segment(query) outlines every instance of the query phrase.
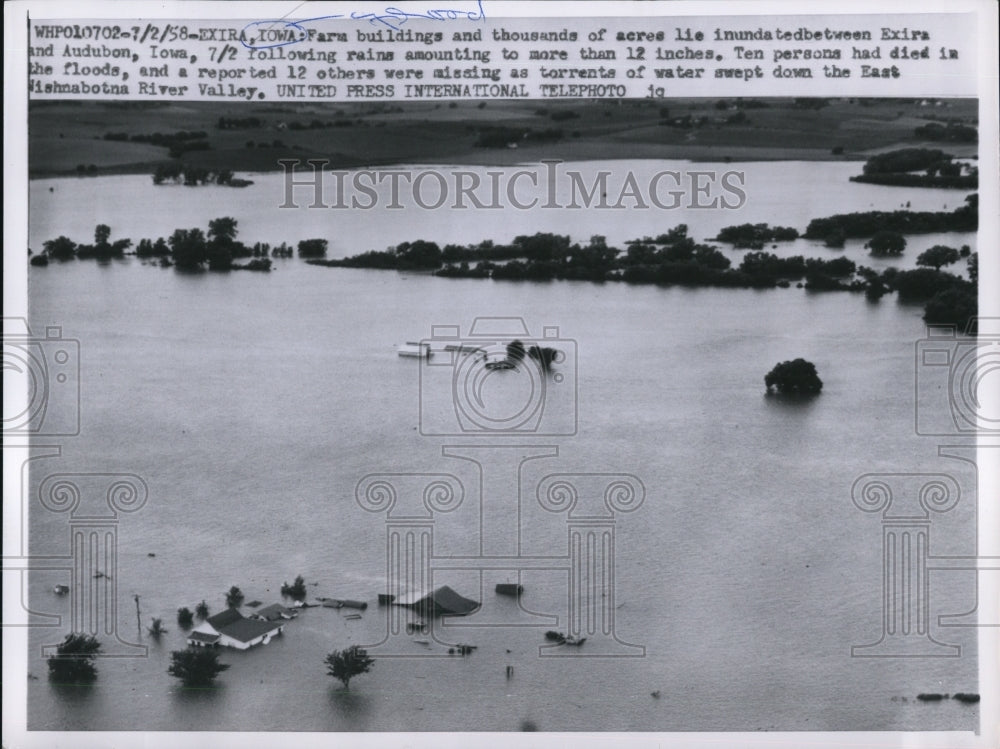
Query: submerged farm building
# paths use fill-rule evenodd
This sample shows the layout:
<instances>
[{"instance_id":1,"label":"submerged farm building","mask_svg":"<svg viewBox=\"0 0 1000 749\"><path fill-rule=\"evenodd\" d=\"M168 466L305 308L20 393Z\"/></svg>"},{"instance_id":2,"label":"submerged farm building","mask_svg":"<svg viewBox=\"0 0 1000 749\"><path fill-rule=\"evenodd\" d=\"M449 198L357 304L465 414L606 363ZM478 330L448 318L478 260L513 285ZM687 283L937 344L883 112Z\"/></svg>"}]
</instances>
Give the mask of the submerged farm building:
<instances>
[{"instance_id":1,"label":"submerged farm building","mask_svg":"<svg viewBox=\"0 0 1000 749\"><path fill-rule=\"evenodd\" d=\"M411 608L426 616L455 615L466 615L471 613L479 607L479 603L462 596L445 584L429 592L419 591L410 593L395 599L393 604Z\"/></svg>"},{"instance_id":2,"label":"submerged farm building","mask_svg":"<svg viewBox=\"0 0 1000 749\"><path fill-rule=\"evenodd\" d=\"M293 610L283 606L281 604L275 603L260 609L250 616L251 619L273 622L274 621L289 620L297 617L297 613Z\"/></svg>"},{"instance_id":3,"label":"submerged farm building","mask_svg":"<svg viewBox=\"0 0 1000 749\"><path fill-rule=\"evenodd\" d=\"M208 618L192 630L187 639L189 645L201 647L219 645L244 650L256 645L269 643L272 636L282 633L286 620L270 621L245 618L237 609L228 609Z\"/></svg>"}]
</instances>

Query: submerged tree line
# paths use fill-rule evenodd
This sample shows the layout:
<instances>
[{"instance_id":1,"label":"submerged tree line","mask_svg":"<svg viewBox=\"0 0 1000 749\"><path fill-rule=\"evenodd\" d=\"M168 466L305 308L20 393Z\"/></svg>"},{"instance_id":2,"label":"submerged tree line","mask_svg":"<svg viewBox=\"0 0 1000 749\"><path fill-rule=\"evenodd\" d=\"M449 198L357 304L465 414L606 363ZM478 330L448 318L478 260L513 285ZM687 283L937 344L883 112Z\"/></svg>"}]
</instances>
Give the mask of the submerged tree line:
<instances>
[{"instance_id":1,"label":"submerged tree line","mask_svg":"<svg viewBox=\"0 0 1000 749\"><path fill-rule=\"evenodd\" d=\"M683 223L660 236L629 240L624 250L608 246L605 236L592 236L587 244L572 243L569 236L546 233L517 236L509 245L496 244L489 240L473 245L439 245L425 240L405 242L383 251L372 251L341 259L307 261L326 266L428 271L442 277L526 281L577 280L642 284L759 288L789 287L792 283L810 290L860 292L873 302L894 291L901 301L925 304L924 318L927 323L965 325L977 314L978 255L966 245L960 248L937 245L920 254L914 270L887 269L880 272L843 257L829 259L780 256L762 250L765 244L793 240L800 235L794 228L747 224L723 228L716 239L738 249L755 248L744 255L737 267L715 247L692 239ZM974 193L954 212L868 212L836 215L811 221L803 236L842 246L845 238L868 238L866 245L873 257L900 256L906 248L905 234L976 230L978 199ZM965 259L969 279L941 269Z\"/></svg>"},{"instance_id":2,"label":"submerged tree line","mask_svg":"<svg viewBox=\"0 0 1000 749\"><path fill-rule=\"evenodd\" d=\"M851 181L894 186L978 189L978 169L973 165L956 161L954 156L938 149L904 148L872 156L865 163L862 174L852 177Z\"/></svg>"},{"instance_id":3,"label":"submerged tree line","mask_svg":"<svg viewBox=\"0 0 1000 749\"><path fill-rule=\"evenodd\" d=\"M132 252L127 252L132 246L131 239L120 239L110 243L111 228L101 223L95 229L95 241L94 245L78 244L66 236L61 236L43 243L44 254L32 256L32 265L47 265L50 259L60 261L95 258L104 260L122 258L128 253L146 259L157 259L165 267L173 266L187 270L238 270L271 271L273 258L291 258L296 250L301 258L315 258L325 256L328 243L325 239L300 240L295 248L284 242L275 246L262 242L249 245L237 240L238 221L230 216L210 220L206 231L199 228L177 229L167 238L141 239ZM249 262L240 265L234 261L243 258L252 258Z\"/></svg>"},{"instance_id":4,"label":"submerged tree line","mask_svg":"<svg viewBox=\"0 0 1000 749\"><path fill-rule=\"evenodd\" d=\"M628 240L624 250L609 246L604 236L595 235L585 244L571 242L570 236L545 233L518 236L508 245L487 240L471 245L439 244L424 240L408 241L382 251L370 251L342 259L325 259L329 241L319 238L301 240L296 247L255 242L252 246L237 240L237 221L229 216L209 221L207 228L176 229L168 238L142 239L130 254L187 270L271 270L272 258L298 256L310 263L325 266L426 271L442 277L521 281L580 280L597 282L616 281L641 284L759 288L787 287L794 283L809 290L862 292L872 302L893 291L903 301L924 303L927 323L965 325L977 312L978 255L965 246L959 248L937 245L918 255L916 270L887 269L880 272L844 257L828 258L783 257L764 251L764 245L795 240L801 235L795 228L746 223L721 229L714 241L730 244L735 249L748 249L737 266L716 247L691 238L684 223L658 236ZM827 247L842 247L847 239L867 239L865 246L874 257L897 257L905 251L907 234L976 231L978 224L978 194L972 193L955 211L866 211L812 219L801 237L823 241ZM130 239L111 240L111 228L101 223L95 229L94 244L79 244L64 236L44 242L44 253L31 258L32 265L45 265L51 260L122 258L133 245ZM968 278L941 269L965 259Z\"/></svg>"}]
</instances>

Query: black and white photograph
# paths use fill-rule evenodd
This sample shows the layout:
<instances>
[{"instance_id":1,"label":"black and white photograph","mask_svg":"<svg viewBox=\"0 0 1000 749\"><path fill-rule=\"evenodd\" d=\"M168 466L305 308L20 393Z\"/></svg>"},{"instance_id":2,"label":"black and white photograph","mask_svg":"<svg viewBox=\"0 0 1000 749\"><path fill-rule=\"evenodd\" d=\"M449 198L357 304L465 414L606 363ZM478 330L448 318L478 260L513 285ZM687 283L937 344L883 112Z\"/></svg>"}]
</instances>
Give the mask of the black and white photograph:
<instances>
[{"instance_id":1,"label":"black and white photograph","mask_svg":"<svg viewBox=\"0 0 1000 749\"><path fill-rule=\"evenodd\" d=\"M20 23L20 46L4 45L22 75L5 75L4 532L4 747L270 744L425 745L462 739L539 746L629 741L637 746L998 746L1000 527L996 505L1000 407L996 5L983 2L797 6L791 3L562 3L563 16L524 2L413 3L203 3L8 4L5 24Z\"/></svg>"}]
</instances>

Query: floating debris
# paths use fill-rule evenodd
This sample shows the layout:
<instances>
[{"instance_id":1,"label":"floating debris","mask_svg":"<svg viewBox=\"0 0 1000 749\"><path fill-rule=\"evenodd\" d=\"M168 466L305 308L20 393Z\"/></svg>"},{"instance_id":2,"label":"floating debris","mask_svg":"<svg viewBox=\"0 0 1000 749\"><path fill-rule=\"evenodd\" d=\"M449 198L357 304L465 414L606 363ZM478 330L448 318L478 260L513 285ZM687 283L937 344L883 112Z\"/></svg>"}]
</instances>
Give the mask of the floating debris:
<instances>
[{"instance_id":1,"label":"floating debris","mask_svg":"<svg viewBox=\"0 0 1000 749\"><path fill-rule=\"evenodd\" d=\"M498 583L495 588L495 592L500 595L519 596L523 593L523 586L519 584L507 583Z\"/></svg>"},{"instance_id":2,"label":"floating debris","mask_svg":"<svg viewBox=\"0 0 1000 749\"><path fill-rule=\"evenodd\" d=\"M966 704L974 704L980 702L980 695L976 693L957 693L952 696L952 698Z\"/></svg>"},{"instance_id":3,"label":"floating debris","mask_svg":"<svg viewBox=\"0 0 1000 749\"><path fill-rule=\"evenodd\" d=\"M948 696L937 693L921 693L917 695L917 699L921 701L927 702L936 701L940 701Z\"/></svg>"},{"instance_id":4,"label":"floating debris","mask_svg":"<svg viewBox=\"0 0 1000 749\"><path fill-rule=\"evenodd\" d=\"M58 584L53 587L53 592L58 595L66 595L70 589L68 585L62 584Z\"/></svg>"},{"instance_id":5,"label":"floating debris","mask_svg":"<svg viewBox=\"0 0 1000 749\"><path fill-rule=\"evenodd\" d=\"M573 636L550 630L546 632L545 636L546 640L554 642L558 644L576 646L580 646L585 642L587 638L577 638Z\"/></svg>"},{"instance_id":6,"label":"floating debris","mask_svg":"<svg viewBox=\"0 0 1000 749\"><path fill-rule=\"evenodd\" d=\"M650 693L652 697L657 699L659 698L661 694L660 690L654 690L654 691Z\"/></svg>"},{"instance_id":7,"label":"floating debris","mask_svg":"<svg viewBox=\"0 0 1000 749\"><path fill-rule=\"evenodd\" d=\"M397 597L393 594L390 594L380 593L377 597L378 605L387 605L393 603Z\"/></svg>"},{"instance_id":8,"label":"floating debris","mask_svg":"<svg viewBox=\"0 0 1000 749\"><path fill-rule=\"evenodd\" d=\"M319 596L317 599L324 607L337 609L344 608L349 608L363 610L367 609L367 602L347 599L321 598Z\"/></svg>"},{"instance_id":9,"label":"floating debris","mask_svg":"<svg viewBox=\"0 0 1000 749\"><path fill-rule=\"evenodd\" d=\"M254 608L258 607L263 604L260 600L254 600L250 602L245 604L247 607Z\"/></svg>"}]
</instances>

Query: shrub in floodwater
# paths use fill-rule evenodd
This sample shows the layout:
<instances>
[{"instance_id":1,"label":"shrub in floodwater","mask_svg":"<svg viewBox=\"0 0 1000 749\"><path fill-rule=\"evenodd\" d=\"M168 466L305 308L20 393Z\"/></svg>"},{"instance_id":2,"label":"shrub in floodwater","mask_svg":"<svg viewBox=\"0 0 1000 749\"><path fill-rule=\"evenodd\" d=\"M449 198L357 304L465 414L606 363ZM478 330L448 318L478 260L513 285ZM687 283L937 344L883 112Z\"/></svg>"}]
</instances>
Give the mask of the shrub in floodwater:
<instances>
[{"instance_id":1,"label":"shrub in floodwater","mask_svg":"<svg viewBox=\"0 0 1000 749\"><path fill-rule=\"evenodd\" d=\"M194 615L192 611L186 607L178 608L177 615L177 624L183 628L188 628L192 626Z\"/></svg>"},{"instance_id":2,"label":"shrub in floodwater","mask_svg":"<svg viewBox=\"0 0 1000 749\"><path fill-rule=\"evenodd\" d=\"M821 391L823 384L818 375L814 364L801 358L779 363L765 376L765 385L769 393L775 390L782 394L816 394Z\"/></svg>"},{"instance_id":3,"label":"shrub in floodwater","mask_svg":"<svg viewBox=\"0 0 1000 749\"><path fill-rule=\"evenodd\" d=\"M99 641L91 635L73 633L68 635L57 647L57 654L48 658L47 662L50 679L58 683L69 684L85 684L94 681L97 676L97 669L94 662L101 648Z\"/></svg>"}]
</instances>

